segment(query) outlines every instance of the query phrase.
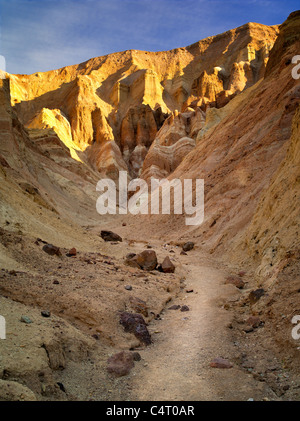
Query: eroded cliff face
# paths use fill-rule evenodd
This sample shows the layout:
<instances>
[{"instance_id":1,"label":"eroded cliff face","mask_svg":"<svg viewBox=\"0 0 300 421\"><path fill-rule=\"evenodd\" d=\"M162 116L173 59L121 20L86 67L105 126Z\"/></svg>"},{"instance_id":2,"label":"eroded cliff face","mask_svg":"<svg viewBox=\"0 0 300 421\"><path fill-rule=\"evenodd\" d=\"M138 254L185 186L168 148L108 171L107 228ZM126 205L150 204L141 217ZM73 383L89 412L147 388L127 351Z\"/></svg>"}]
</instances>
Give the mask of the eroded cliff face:
<instances>
[{"instance_id":1,"label":"eroded cliff face","mask_svg":"<svg viewBox=\"0 0 300 421\"><path fill-rule=\"evenodd\" d=\"M295 12L280 28L280 33L271 52L265 77L252 86L235 96L223 107L207 108L199 117L195 134L190 135L183 131L187 128L185 116L196 117L187 107L187 112L171 117L167 120L154 141L144 162L142 176L148 178L148 173L162 177L170 174L168 178L191 179L201 178L205 180L205 221L200 227L186 227L184 216L149 216L147 223L143 223L144 229L151 229L152 224L159 228L160 235L174 233L174 240L180 232L183 239L194 238L200 246L214 254L241 264L255 262L256 275L262 279L269 279L276 275L286 262L296 260L299 253L298 237L300 224L299 217L299 165L298 158L299 122L300 82L292 77L292 57L300 53L300 12ZM188 138L179 140L169 148L168 153L164 151L164 142L173 139L173 128L178 137L190 136L196 140L196 146L189 151L177 166L170 163L177 151L172 148L184 141L188 145ZM175 120L167 131L170 118Z\"/></svg>"},{"instance_id":2,"label":"eroded cliff face","mask_svg":"<svg viewBox=\"0 0 300 421\"><path fill-rule=\"evenodd\" d=\"M189 152L192 142L182 143L189 146L182 148L179 155L174 151L178 147L161 142L161 133L155 138L165 121L170 126L169 116L175 112L189 112L189 116L181 115L186 121L186 126L193 125L199 113L200 108L203 112L212 107L221 108L236 95L254 84L263 76L270 51L277 36L279 28L250 23L236 29L203 40L188 47L165 52L154 53L132 50L92 59L82 64L44 73L37 73L29 76L21 75L10 75L12 103L22 123L28 127L43 128L48 125L53 128L61 139L72 149L78 148L82 151L87 151L87 156L92 164L102 175L106 174L114 179L120 170L127 169L132 178L146 172L146 178L154 172L147 165L143 169L143 163L154 140L156 147L155 151L159 153L158 145L164 146L164 151L158 161L165 161L164 154L182 156L183 149ZM181 127L182 138L188 137L195 140L197 133L188 127ZM163 162L159 172L165 174ZM152 149L148 162L152 162ZM166 147L171 147L168 153ZM177 157L174 162L180 162ZM173 163L170 168L174 169Z\"/></svg>"}]
</instances>

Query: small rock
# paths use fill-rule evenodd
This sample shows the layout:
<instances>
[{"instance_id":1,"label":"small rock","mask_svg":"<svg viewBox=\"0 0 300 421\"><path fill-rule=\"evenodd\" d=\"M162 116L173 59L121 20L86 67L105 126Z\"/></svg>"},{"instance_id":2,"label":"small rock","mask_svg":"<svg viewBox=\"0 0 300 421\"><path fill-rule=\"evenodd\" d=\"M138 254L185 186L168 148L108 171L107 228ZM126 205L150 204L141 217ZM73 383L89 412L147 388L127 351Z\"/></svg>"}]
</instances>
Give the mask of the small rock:
<instances>
[{"instance_id":1,"label":"small rock","mask_svg":"<svg viewBox=\"0 0 300 421\"><path fill-rule=\"evenodd\" d=\"M140 354L138 352L133 352L132 354L133 356L133 360L139 362L137 361L141 361L141 359L142 359Z\"/></svg>"},{"instance_id":2,"label":"small rock","mask_svg":"<svg viewBox=\"0 0 300 421\"><path fill-rule=\"evenodd\" d=\"M192 242L188 242L184 244L182 248L184 252L185 252L189 251L193 249L195 244Z\"/></svg>"},{"instance_id":3,"label":"small rock","mask_svg":"<svg viewBox=\"0 0 300 421\"><path fill-rule=\"evenodd\" d=\"M253 304L257 302L265 293L264 289L258 289L254 291L252 291L250 292L249 297L250 303Z\"/></svg>"},{"instance_id":4,"label":"small rock","mask_svg":"<svg viewBox=\"0 0 300 421\"><path fill-rule=\"evenodd\" d=\"M243 289L245 285L245 282L240 278L236 276L230 276L226 278L225 284L231 284L235 286L239 289Z\"/></svg>"},{"instance_id":5,"label":"small rock","mask_svg":"<svg viewBox=\"0 0 300 421\"><path fill-rule=\"evenodd\" d=\"M185 312L190 311L189 307L185 305L181 307L181 312Z\"/></svg>"},{"instance_id":6,"label":"small rock","mask_svg":"<svg viewBox=\"0 0 300 421\"><path fill-rule=\"evenodd\" d=\"M165 273L174 273L175 271L175 267L173 263L171 261L168 255L164 260L161 266L161 271Z\"/></svg>"},{"instance_id":7,"label":"small rock","mask_svg":"<svg viewBox=\"0 0 300 421\"><path fill-rule=\"evenodd\" d=\"M121 225L124 227L128 226L127 225L125 222Z\"/></svg>"},{"instance_id":8,"label":"small rock","mask_svg":"<svg viewBox=\"0 0 300 421\"><path fill-rule=\"evenodd\" d=\"M48 311L42 311L41 314L43 317L47 318L51 317L51 313Z\"/></svg>"},{"instance_id":9,"label":"small rock","mask_svg":"<svg viewBox=\"0 0 300 421\"><path fill-rule=\"evenodd\" d=\"M67 255L67 256L72 257L77 255L77 251L76 248L71 248L73 249L70 249Z\"/></svg>"},{"instance_id":10,"label":"small rock","mask_svg":"<svg viewBox=\"0 0 300 421\"><path fill-rule=\"evenodd\" d=\"M147 328L146 323L142 315L138 314L134 314L126 312L122 312L120 315L120 323L124 328L125 332L129 332L134 334L139 340L147 345L149 345L152 343L150 334Z\"/></svg>"},{"instance_id":11,"label":"small rock","mask_svg":"<svg viewBox=\"0 0 300 421\"><path fill-rule=\"evenodd\" d=\"M228 360L221 358L216 358L210 363L210 367L222 369L228 369L233 367L232 362L231 364Z\"/></svg>"},{"instance_id":12,"label":"small rock","mask_svg":"<svg viewBox=\"0 0 300 421\"><path fill-rule=\"evenodd\" d=\"M20 320L22 322L26 324L30 324L33 323L30 318L26 316L22 316Z\"/></svg>"},{"instance_id":13,"label":"small rock","mask_svg":"<svg viewBox=\"0 0 300 421\"><path fill-rule=\"evenodd\" d=\"M178 310L182 307L179 305L174 305L170 307L169 306L169 310Z\"/></svg>"},{"instance_id":14,"label":"small rock","mask_svg":"<svg viewBox=\"0 0 300 421\"><path fill-rule=\"evenodd\" d=\"M94 334L92 336L95 340L99 340L100 339L99 336L100 335Z\"/></svg>"},{"instance_id":15,"label":"small rock","mask_svg":"<svg viewBox=\"0 0 300 421\"><path fill-rule=\"evenodd\" d=\"M132 353L123 351L121 352L116 354L109 358L107 362L107 371L110 373L114 374L119 377L125 376L128 375L131 370L134 366L134 357Z\"/></svg>"},{"instance_id":16,"label":"small rock","mask_svg":"<svg viewBox=\"0 0 300 421\"><path fill-rule=\"evenodd\" d=\"M195 291L192 289L188 290L186 290L186 293L193 293Z\"/></svg>"},{"instance_id":17,"label":"small rock","mask_svg":"<svg viewBox=\"0 0 300 421\"><path fill-rule=\"evenodd\" d=\"M66 393L66 390L64 386L61 382L57 382L57 384L61 391L64 391L62 392Z\"/></svg>"},{"instance_id":18,"label":"small rock","mask_svg":"<svg viewBox=\"0 0 300 421\"><path fill-rule=\"evenodd\" d=\"M103 240L107 242L113 242L118 241L116 242L121 242L123 241L121 237L117 234L113 233L112 231L108 231L102 230L100 235Z\"/></svg>"},{"instance_id":19,"label":"small rock","mask_svg":"<svg viewBox=\"0 0 300 421\"><path fill-rule=\"evenodd\" d=\"M126 288L125 289L129 291L132 291L133 287L132 289L132 286L128 285L124 287Z\"/></svg>"},{"instance_id":20,"label":"small rock","mask_svg":"<svg viewBox=\"0 0 300 421\"><path fill-rule=\"evenodd\" d=\"M53 281L54 286L55 285L59 285L60 284L59 281L55 280L56 281Z\"/></svg>"},{"instance_id":21,"label":"small rock","mask_svg":"<svg viewBox=\"0 0 300 421\"><path fill-rule=\"evenodd\" d=\"M187 253L183 251L181 251L180 255L187 255Z\"/></svg>"},{"instance_id":22,"label":"small rock","mask_svg":"<svg viewBox=\"0 0 300 421\"><path fill-rule=\"evenodd\" d=\"M52 256L56 255L60 257L61 256L62 256L61 252L59 248L51 244L47 244L43 246L43 251Z\"/></svg>"},{"instance_id":23,"label":"small rock","mask_svg":"<svg viewBox=\"0 0 300 421\"><path fill-rule=\"evenodd\" d=\"M256 316L251 316L247 319L246 323L251 326L251 327L256 328L260 326L261 322L260 318Z\"/></svg>"}]
</instances>

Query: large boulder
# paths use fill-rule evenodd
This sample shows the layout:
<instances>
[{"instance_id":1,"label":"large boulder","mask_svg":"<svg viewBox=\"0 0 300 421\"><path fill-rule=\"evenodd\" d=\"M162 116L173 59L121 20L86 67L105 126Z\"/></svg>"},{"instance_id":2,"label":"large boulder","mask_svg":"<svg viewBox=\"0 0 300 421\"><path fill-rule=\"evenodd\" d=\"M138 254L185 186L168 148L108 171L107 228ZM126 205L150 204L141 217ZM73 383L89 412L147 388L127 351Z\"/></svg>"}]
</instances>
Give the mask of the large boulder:
<instances>
[{"instance_id":1,"label":"large boulder","mask_svg":"<svg viewBox=\"0 0 300 421\"><path fill-rule=\"evenodd\" d=\"M126 264L130 266L139 268L146 271L151 271L155 269L156 269L158 263L157 258L155 251L151 250L146 250L141 253L137 255L131 254L126 257Z\"/></svg>"}]
</instances>

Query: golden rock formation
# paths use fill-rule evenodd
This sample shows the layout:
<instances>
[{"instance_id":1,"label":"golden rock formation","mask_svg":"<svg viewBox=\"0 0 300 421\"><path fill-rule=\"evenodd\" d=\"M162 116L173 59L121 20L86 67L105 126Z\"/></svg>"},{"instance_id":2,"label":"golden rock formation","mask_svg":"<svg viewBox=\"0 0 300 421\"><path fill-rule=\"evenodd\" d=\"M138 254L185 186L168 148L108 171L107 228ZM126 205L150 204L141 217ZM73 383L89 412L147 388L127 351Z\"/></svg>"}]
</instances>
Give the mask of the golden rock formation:
<instances>
[{"instance_id":1,"label":"golden rock formation","mask_svg":"<svg viewBox=\"0 0 300 421\"><path fill-rule=\"evenodd\" d=\"M158 53L131 50L92 59L79 65L70 66L54 71L29 75L10 75L12 104L16 110L22 123L29 126L40 121L39 127L49 126L53 128L70 149L70 142L74 143L73 152L78 148L82 151L86 150L93 164L102 174L108 171L115 174L121 169L127 168L131 176L137 176L140 172L145 158L156 135L167 115L175 111L184 111L201 107L205 112L208 107L222 107L238 93L251 86L263 76L269 51L273 47L279 28L250 23L233 30L200 41L188 47ZM54 123L52 118L63 116Z\"/></svg>"}]
</instances>

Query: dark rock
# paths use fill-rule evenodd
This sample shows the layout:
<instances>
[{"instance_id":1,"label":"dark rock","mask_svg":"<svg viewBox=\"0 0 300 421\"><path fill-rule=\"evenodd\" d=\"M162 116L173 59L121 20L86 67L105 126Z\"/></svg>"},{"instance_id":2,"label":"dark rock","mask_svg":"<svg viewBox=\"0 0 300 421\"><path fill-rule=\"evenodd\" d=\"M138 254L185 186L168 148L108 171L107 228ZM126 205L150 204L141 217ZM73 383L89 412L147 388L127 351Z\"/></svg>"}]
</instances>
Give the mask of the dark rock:
<instances>
[{"instance_id":1,"label":"dark rock","mask_svg":"<svg viewBox=\"0 0 300 421\"><path fill-rule=\"evenodd\" d=\"M185 305L181 307L181 312L185 312L190 311L189 307Z\"/></svg>"},{"instance_id":2,"label":"dark rock","mask_svg":"<svg viewBox=\"0 0 300 421\"><path fill-rule=\"evenodd\" d=\"M193 293L195 291L192 289L188 290L186 290L186 293Z\"/></svg>"},{"instance_id":3,"label":"dark rock","mask_svg":"<svg viewBox=\"0 0 300 421\"><path fill-rule=\"evenodd\" d=\"M49 311L42 311L41 314L43 317L48 318L52 315L51 314Z\"/></svg>"},{"instance_id":4,"label":"dark rock","mask_svg":"<svg viewBox=\"0 0 300 421\"><path fill-rule=\"evenodd\" d=\"M47 244L43 246L43 251L52 256L56 255L58 256L62 256L61 252L59 248L51 244Z\"/></svg>"},{"instance_id":5,"label":"dark rock","mask_svg":"<svg viewBox=\"0 0 300 421\"><path fill-rule=\"evenodd\" d=\"M232 362L231 364L228 360L221 358L216 358L210 363L210 367L222 369L228 369L233 367Z\"/></svg>"},{"instance_id":6,"label":"dark rock","mask_svg":"<svg viewBox=\"0 0 300 421\"><path fill-rule=\"evenodd\" d=\"M63 384L59 382L57 382L58 387L59 385L60 390L64 392L65 394L66 392L66 390Z\"/></svg>"},{"instance_id":7,"label":"dark rock","mask_svg":"<svg viewBox=\"0 0 300 421\"><path fill-rule=\"evenodd\" d=\"M183 251L181 251L180 255L187 255L187 253Z\"/></svg>"},{"instance_id":8,"label":"dark rock","mask_svg":"<svg viewBox=\"0 0 300 421\"><path fill-rule=\"evenodd\" d=\"M168 255L164 260L161 266L161 271L165 273L174 273L175 271L175 267L173 263L171 261Z\"/></svg>"},{"instance_id":9,"label":"dark rock","mask_svg":"<svg viewBox=\"0 0 300 421\"><path fill-rule=\"evenodd\" d=\"M240 277L234 276L230 276L226 278L225 284L231 284L235 286L239 289L243 289L245 285L245 283Z\"/></svg>"},{"instance_id":10,"label":"dark rock","mask_svg":"<svg viewBox=\"0 0 300 421\"><path fill-rule=\"evenodd\" d=\"M252 291L250 292L249 297L250 303L253 304L257 302L265 293L264 289L258 289L254 291Z\"/></svg>"},{"instance_id":11,"label":"dark rock","mask_svg":"<svg viewBox=\"0 0 300 421\"><path fill-rule=\"evenodd\" d=\"M124 328L125 332L133 333L139 340L147 345L150 345L152 341L151 342L151 337L148 331L145 320L141 314L134 314L126 312L122 312L120 315L120 323Z\"/></svg>"},{"instance_id":12,"label":"dark rock","mask_svg":"<svg viewBox=\"0 0 300 421\"><path fill-rule=\"evenodd\" d=\"M129 255L126 256L126 261L125 263L130 266L139 268L146 271L151 271L155 269L157 265L157 257L155 251L151 250L146 250L141 253L133 256Z\"/></svg>"},{"instance_id":13,"label":"dark rock","mask_svg":"<svg viewBox=\"0 0 300 421\"><path fill-rule=\"evenodd\" d=\"M189 251L193 249L195 244L192 242L188 242L184 244L182 248L184 252L185 252Z\"/></svg>"},{"instance_id":14,"label":"dark rock","mask_svg":"<svg viewBox=\"0 0 300 421\"><path fill-rule=\"evenodd\" d=\"M95 334L92 335L92 336L95 340L99 340L100 339L99 335Z\"/></svg>"},{"instance_id":15,"label":"dark rock","mask_svg":"<svg viewBox=\"0 0 300 421\"><path fill-rule=\"evenodd\" d=\"M123 241L121 237L120 236L116 234L111 231L106 231L102 230L101 233L101 237L104 241L108 242L112 241L113 242L118 241L116 242L121 242Z\"/></svg>"},{"instance_id":16,"label":"dark rock","mask_svg":"<svg viewBox=\"0 0 300 421\"><path fill-rule=\"evenodd\" d=\"M141 361L141 359L142 359L140 354L138 352L134 352L132 353L134 361Z\"/></svg>"},{"instance_id":17,"label":"dark rock","mask_svg":"<svg viewBox=\"0 0 300 421\"><path fill-rule=\"evenodd\" d=\"M55 280L56 281L53 281L54 286L55 285L59 285L60 284L59 281Z\"/></svg>"},{"instance_id":18,"label":"dark rock","mask_svg":"<svg viewBox=\"0 0 300 421\"><path fill-rule=\"evenodd\" d=\"M134 367L134 357L132 353L124 351L121 352L116 354L109 358L107 362L107 371L110 373L114 374L119 377L128 375L133 367Z\"/></svg>"},{"instance_id":19,"label":"dark rock","mask_svg":"<svg viewBox=\"0 0 300 421\"><path fill-rule=\"evenodd\" d=\"M127 225L125 222L121 225L124 227L128 226Z\"/></svg>"},{"instance_id":20,"label":"dark rock","mask_svg":"<svg viewBox=\"0 0 300 421\"><path fill-rule=\"evenodd\" d=\"M131 291L133 289L132 286L128 285L126 286L125 287L125 288L127 291Z\"/></svg>"},{"instance_id":21,"label":"dark rock","mask_svg":"<svg viewBox=\"0 0 300 421\"><path fill-rule=\"evenodd\" d=\"M3 156L1 154L0 157L0 164L1 166L6 168L10 168L9 164L7 162Z\"/></svg>"},{"instance_id":22,"label":"dark rock","mask_svg":"<svg viewBox=\"0 0 300 421\"><path fill-rule=\"evenodd\" d=\"M178 310L182 307L179 305L174 305L170 307L169 306L169 310Z\"/></svg>"}]
</instances>

